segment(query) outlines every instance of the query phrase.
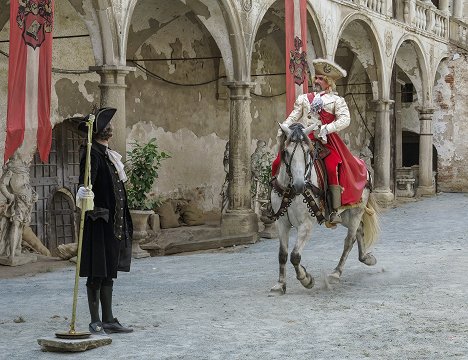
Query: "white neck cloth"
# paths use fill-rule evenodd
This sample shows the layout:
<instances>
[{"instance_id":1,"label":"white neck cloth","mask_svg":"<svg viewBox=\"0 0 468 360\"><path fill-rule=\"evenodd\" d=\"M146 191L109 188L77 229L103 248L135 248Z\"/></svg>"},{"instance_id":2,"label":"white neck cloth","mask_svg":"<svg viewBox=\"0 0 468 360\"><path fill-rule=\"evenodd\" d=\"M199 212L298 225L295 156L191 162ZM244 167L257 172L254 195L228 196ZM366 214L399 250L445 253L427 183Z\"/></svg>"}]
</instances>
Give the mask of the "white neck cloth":
<instances>
[{"instance_id":1,"label":"white neck cloth","mask_svg":"<svg viewBox=\"0 0 468 360\"><path fill-rule=\"evenodd\" d=\"M117 152L113 150L109 149L106 150L106 151L110 161L113 163L118 173L119 178L122 182L126 182L127 178L126 174L124 170L124 165L121 160L122 156Z\"/></svg>"}]
</instances>

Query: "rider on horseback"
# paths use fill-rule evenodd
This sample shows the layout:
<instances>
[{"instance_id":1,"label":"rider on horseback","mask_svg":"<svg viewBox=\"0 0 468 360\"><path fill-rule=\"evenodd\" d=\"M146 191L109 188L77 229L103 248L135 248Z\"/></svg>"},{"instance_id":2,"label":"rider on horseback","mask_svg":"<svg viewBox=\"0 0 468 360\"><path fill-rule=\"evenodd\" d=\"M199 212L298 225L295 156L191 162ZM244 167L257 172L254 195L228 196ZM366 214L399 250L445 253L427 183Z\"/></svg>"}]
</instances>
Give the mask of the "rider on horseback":
<instances>
[{"instance_id":1,"label":"rider on horseback","mask_svg":"<svg viewBox=\"0 0 468 360\"><path fill-rule=\"evenodd\" d=\"M340 206L354 204L359 202L364 188L367 183L367 171L365 163L361 160L353 156L340 137L337 132L347 128L350 122L350 116L348 107L344 99L335 92L336 88L335 81L347 75L346 71L335 63L324 59L315 59L313 65L315 70L314 87L314 92L301 95L297 98L293 110L283 124L288 126L294 123L301 122L305 127L316 124L319 130L316 136L330 152L324 159L328 180L328 186L331 192L332 202L331 206L333 210L330 216L330 224L342 223L338 210ZM279 153L272 165L272 175L276 176L281 160ZM310 140L315 140L314 133L309 134ZM278 140L282 134L283 130L279 129Z\"/></svg>"}]
</instances>

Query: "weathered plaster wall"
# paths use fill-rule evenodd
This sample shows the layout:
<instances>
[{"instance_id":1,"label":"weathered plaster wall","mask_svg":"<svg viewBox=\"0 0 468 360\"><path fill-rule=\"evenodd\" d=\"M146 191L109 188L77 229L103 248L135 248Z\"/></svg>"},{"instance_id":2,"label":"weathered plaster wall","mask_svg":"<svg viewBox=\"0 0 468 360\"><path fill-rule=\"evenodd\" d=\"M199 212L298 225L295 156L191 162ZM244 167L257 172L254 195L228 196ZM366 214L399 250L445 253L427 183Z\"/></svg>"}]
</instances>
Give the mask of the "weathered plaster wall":
<instances>
[{"instance_id":1,"label":"weathered plaster wall","mask_svg":"<svg viewBox=\"0 0 468 360\"><path fill-rule=\"evenodd\" d=\"M141 1L135 8L129 36L128 53L127 58L141 60L137 63L149 71L141 69L127 76L127 97L126 101L128 134L127 141L128 148L133 140L144 141L156 136L160 148L170 153L172 158L164 161L154 188L158 196L187 198L194 199L203 210L208 211L219 208L220 201L219 192L224 181L223 156L225 144L229 137L229 100L226 88L218 78L225 74L220 53L213 39L192 11L182 3L176 2L167 3L162 1ZM163 60L189 58L192 60Z\"/></svg>"},{"instance_id":2,"label":"weathered plaster wall","mask_svg":"<svg viewBox=\"0 0 468 360\"><path fill-rule=\"evenodd\" d=\"M418 134L420 133L420 127L419 114L417 110L418 105L415 101L411 103L402 103L401 110L401 123L403 131L409 131Z\"/></svg>"},{"instance_id":3,"label":"weathered plaster wall","mask_svg":"<svg viewBox=\"0 0 468 360\"><path fill-rule=\"evenodd\" d=\"M61 73L60 70L70 70L86 71L90 66L94 66L94 58L90 39L86 25L75 10L68 1L60 1L55 3L55 9L56 13L55 18L54 37L64 37L72 35L84 35L83 37L69 38L58 38L54 40L53 49L53 67L59 70L52 73L52 89L51 120L53 125L60 123L67 118L75 116L89 113L93 104L99 104L100 92L98 86L100 82L100 78L97 74L93 72L81 74L67 74Z\"/></svg>"},{"instance_id":4,"label":"weathered plaster wall","mask_svg":"<svg viewBox=\"0 0 468 360\"><path fill-rule=\"evenodd\" d=\"M442 191L468 191L468 164L466 160L468 156L468 149L466 145L466 140L468 136L468 126L466 122L468 115L468 105L466 101L468 97L468 75L466 69L468 65L468 58L466 54L461 54L453 50L448 59L443 61L439 66L434 88L434 102L436 107L433 124L434 142L438 152L438 188Z\"/></svg>"},{"instance_id":5,"label":"weathered plaster wall","mask_svg":"<svg viewBox=\"0 0 468 360\"><path fill-rule=\"evenodd\" d=\"M278 122L282 122L286 119L285 106L285 40L283 30L270 19L276 19L277 15L273 9L270 9L259 28L255 42L251 68L252 80L255 84L251 91L252 97L251 107L252 117L252 139L260 139L269 142L274 146L276 143L276 136L278 129ZM262 74L268 74L263 77Z\"/></svg>"},{"instance_id":6,"label":"weathered plaster wall","mask_svg":"<svg viewBox=\"0 0 468 360\"><path fill-rule=\"evenodd\" d=\"M352 152L359 154L359 150L364 146L366 140L374 137L375 115L373 108L371 87L366 73L360 61L356 57L347 77L348 85L345 87L338 87L340 96L344 96L349 108L351 117L350 125L339 133L348 144ZM366 125L370 132L370 134L366 129Z\"/></svg>"}]
</instances>

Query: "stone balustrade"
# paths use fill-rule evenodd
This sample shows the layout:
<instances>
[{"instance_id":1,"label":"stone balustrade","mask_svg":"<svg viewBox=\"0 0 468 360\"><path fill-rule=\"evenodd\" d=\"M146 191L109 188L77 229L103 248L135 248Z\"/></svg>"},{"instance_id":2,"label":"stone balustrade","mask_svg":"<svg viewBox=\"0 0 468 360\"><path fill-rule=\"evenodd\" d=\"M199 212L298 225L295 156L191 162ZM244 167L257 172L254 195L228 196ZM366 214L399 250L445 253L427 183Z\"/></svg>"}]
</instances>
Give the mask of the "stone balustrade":
<instances>
[{"instance_id":1,"label":"stone balustrade","mask_svg":"<svg viewBox=\"0 0 468 360\"><path fill-rule=\"evenodd\" d=\"M348 1L358 6L366 8L374 12L381 14L385 14L386 12L386 6L387 0L350 0Z\"/></svg>"},{"instance_id":2,"label":"stone balustrade","mask_svg":"<svg viewBox=\"0 0 468 360\"><path fill-rule=\"evenodd\" d=\"M466 50L468 50L468 26L466 23L456 19L452 18L450 20L450 41L454 43L456 45Z\"/></svg>"},{"instance_id":3,"label":"stone balustrade","mask_svg":"<svg viewBox=\"0 0 468 360\"><path fill-rule=\"evenodd\" d=\"M402 21L411 28L431 34L433 36L448 40L449 36L449 13L438 9L428 0L403 0L403 16L396 14L396 20ZM385 16L392 16L393 10L391 0L333 0L343 4L347 4L353 7L360 8L364 8L372 12Z\"/></svg>"},{"instance_id":4,"label":"stone balustrade","mask_svg":"<svg viewBox=\"0 0 468 360\"><path fill-rule=\"evenodd\" d=\"M404 13L404 19L405 23L414 27L419 30L428 32L438 37L448 39L448 24L449 16L445 13L437 9L431 2L410 0L405 0Z\"/></svg>"}]
</instances>

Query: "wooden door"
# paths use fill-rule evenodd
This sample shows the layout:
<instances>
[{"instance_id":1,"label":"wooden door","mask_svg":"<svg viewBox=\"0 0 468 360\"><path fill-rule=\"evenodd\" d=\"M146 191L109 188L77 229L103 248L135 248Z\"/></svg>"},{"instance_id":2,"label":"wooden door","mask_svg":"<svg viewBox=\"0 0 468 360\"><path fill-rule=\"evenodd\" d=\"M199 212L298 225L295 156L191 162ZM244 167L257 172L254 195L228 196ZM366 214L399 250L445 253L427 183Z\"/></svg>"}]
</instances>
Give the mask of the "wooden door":
<instances>
[{"instance_id":1,"label":"wooden door","mask_svg":"<svg viewBox=\"0 0 468 360\"><path fill-rule=\"evenodd\" d=\"M78 183L79 169L79 147L83 142L84 136L76 130L76 124L66 121L54 127L49 163L42 163L37 153L34 157L30 172L31 183L38 195L38 200L32 211L31 228L49 250L54 250L58 245L77 242L74 197Z\"/></svg>"}]
</instances>

